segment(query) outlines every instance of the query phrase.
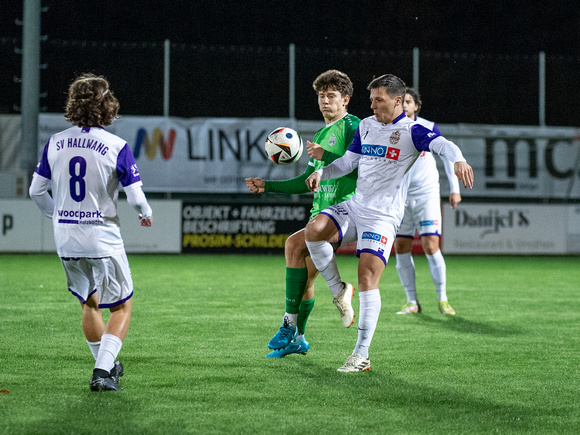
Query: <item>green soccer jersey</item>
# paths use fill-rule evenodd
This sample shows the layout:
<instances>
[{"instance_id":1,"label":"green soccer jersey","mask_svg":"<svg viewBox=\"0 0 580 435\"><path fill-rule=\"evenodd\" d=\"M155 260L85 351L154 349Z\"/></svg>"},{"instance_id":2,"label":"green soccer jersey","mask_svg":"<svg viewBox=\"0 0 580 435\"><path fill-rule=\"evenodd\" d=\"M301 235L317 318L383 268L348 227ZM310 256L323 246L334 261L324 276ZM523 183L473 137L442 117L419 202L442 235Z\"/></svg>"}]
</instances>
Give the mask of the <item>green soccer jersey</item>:
<instances>
[{"instance_id":1,"label":"green soccer jersey","mask_svg":"<svg viewBox=\"0 0 580 435\"><path fill-rule=\"evenodd\" d=\"M325 126L316 133L312 141L320 145L325 150L321 161L311 158L305 171L302 175L288 180L278 181L265 181L265 192L277 192L294 194L310 192L306 186L305 181L314 171L327 165L344 154L352 142L356 130L361 120L357 117L347 113L344 117L333 123ZM314 193L313 206L311 210L311 218L327 207L349 199L355 192L357 176L356 170L351 173L339 178L321 181L318 191Z\"/></svg>"}]
</instances>

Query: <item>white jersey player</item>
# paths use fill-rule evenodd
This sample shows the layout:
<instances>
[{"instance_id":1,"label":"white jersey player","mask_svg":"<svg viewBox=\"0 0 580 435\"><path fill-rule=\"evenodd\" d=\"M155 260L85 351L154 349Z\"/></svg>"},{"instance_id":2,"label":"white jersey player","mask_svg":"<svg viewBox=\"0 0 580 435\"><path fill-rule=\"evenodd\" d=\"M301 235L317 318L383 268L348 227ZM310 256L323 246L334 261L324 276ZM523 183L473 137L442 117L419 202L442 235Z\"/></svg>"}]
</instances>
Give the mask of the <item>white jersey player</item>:
<instances>
[{"instance_id":1,"label":"white jersey player","mask_svg":"<svg viewBox=\"0 0 580 435\"><path fill-rule=\"evenodd\" d=\"M455 172L467 188L473 186L473 172L456 145L405 116L401 105L406 90L404 82L395 76L388 74L374 79L369 85L371 104L374 115L361 121L354 139L346 154L327 166L314 172L307 180L308 187L316 191L321 179L328 179L343 175L358 167L357 189L351 199L326 209L309 222L306 228L306 241L312 260L328 284L334 296L342 305L341 315L345 327L355 317L351 304L353 285L342 282L335 260L332 243L347 242L344 236L356 229L357 241L360 311L357 342L353 352L338 371L345 372L365 371L371 367L368 352L377 322L381 304L378 286L381 275L386 265L395 236L403 217L405 200L410 179L405 176L422 151L438 153L455 163Z\"/></svg>"},{"instance_id":2,"label":"white jersey player","mask_svg":"<svg viewBox=\"0 0 580 435\"><path fill-rule=\"evenodd\" d=\"M413 241L416 230L419 234L422 247L428 261L431 274L436 289L439 311L443 314L455 315L455 311L450 305L447 299L446 288L446 264L439 248L441 233L441 209L439 175L435 159L431 153L422 153L409 172L410 181L405 209L405 214L394 244L397 263L397 272L406 293L407 301L397 314L421 313L421 306L418 301L415 283L415 269L412 253ZM439 128L432 122L417 116L422 104L421 98L417 91L411 88L407 88L403 104L403 108L407 116L440 135ZM450 195L449 200L452 208L456 207L461 200L458 181L453 172L452 164L447 158L441 158L450 186Z\"/></svg>"},{"instance_id":3,"label":"white jersey player","mask_svg":"<svg viewBox=\"0 0 580 435\"><path fill-rule=\"evenodd\" d=\"M84 73L70 84L65 116L74 126L52 136L46 145L30 186L30 196L46 216L52 218L56 247L66 274L68 290L81 301L84 333L96 362L89 385L92 391L119 390L118 380L123 373L123 365L116 360L129 326L132 306L133 283L120 231L117 211L118 185L124 186L128 201L139 211L141 226L152 226L152 211L141 188L142 184L132 152L124 140L104 130L103 126L110 125L117 116L119 105L104 77ZM110 308L111 314L108 324L104 323L101 313L102 308ZM47 192L52 189L52 196Z\"/></svg>"}]
</instances>

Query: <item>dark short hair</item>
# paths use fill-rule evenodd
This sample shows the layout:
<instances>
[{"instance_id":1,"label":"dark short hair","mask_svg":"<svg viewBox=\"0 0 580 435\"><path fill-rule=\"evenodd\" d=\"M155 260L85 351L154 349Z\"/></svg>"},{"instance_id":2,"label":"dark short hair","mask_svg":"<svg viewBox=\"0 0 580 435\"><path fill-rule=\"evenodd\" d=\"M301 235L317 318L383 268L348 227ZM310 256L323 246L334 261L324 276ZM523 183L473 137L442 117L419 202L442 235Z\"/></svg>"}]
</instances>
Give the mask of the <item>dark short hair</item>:
<instances>
[{"instance_id":1,"label":"dark short hair","mask_svg":"<svg viewBox=\"0 0 580 435\"><path fill-rule=\"evenodd\" d=\"M398 77L394 75L390 74L385 74L375 78L371 81L367 87L367 90L378 89L376 88L385 87L388 95L392 97L399 96L404 98L406 87L405 83Z\"/></svg>"},{"instance_id":2,"label":"dark short hair","mask_svg":"<svg viewBox=\"0 0 580 435\"><path fill-rule=\"evenodd\" d=\"M415 113L417 115L419 112L421 108L422 104L422 100L420 95L418 91L417 92L414 88L408 87L406 89L406 94L407 94L411 95L414 101L418 108Z\"/></svg>"},{"instance_id":3,"label":"dark short hair","mask_svg":"<svg viewBox=\"0 0 580 435\"><path fill-rule=\"evenodd\" d=\"M96 75L91 73L85 73L75 78L69 86L67 101L65 107L65 116L66 120L80 127L93 127L111 125L114 120L118 118L118 113L120 105L118 101L109 87L109 83L105 77Z\"/></svg>"},{"instance_id":4,"label":"dark short hair","mask_svg":"<svg viewBox=\"0 0 580 435\"><path fill-rule=\"evenodd\" d=\"M353 93L353 83L346 73L332 69L321 74L314 80L313 85L314 90L318 93L318 92L330 89L340 92L341 96L343 97L347 96L352 97Z\"/></svg>"}]
</instances>

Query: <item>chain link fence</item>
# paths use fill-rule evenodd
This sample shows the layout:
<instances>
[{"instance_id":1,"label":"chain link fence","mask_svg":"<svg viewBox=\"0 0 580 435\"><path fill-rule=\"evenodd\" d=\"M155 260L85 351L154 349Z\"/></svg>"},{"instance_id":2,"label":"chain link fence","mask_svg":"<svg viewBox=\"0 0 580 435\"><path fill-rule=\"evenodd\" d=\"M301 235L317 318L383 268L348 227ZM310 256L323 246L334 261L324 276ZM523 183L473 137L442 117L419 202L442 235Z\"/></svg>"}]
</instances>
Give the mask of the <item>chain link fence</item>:
<instances>
[{"instance_id":1,"label":"chain link fence","mask_svg":"<svg viewBox=\"0 0 580 435\"><path fill-rule=\"evenodd\" d=\"M289 47L199 45L172 43L170 55L170 115L180 117L287 117L289 113ZM424 103L422 115L439 123L457 123L535 125L539 124L539 55L507 55L419 51L419 87ZM164 43L138 43L59 40L49 39L41 43L41 111L58 113L63 111L68 84L76 74L89 71L107 76L120 101L122 114L141 115L163 115L164 57ZM371 114L366 86L373 77L386 73L398 75L409 85L413 85L413 50L357 50L321 49L297 46L295 50L296 62L296 119L319 120L320 116L311 84L319 73L332 68L346 72L353 80L355 91L349 110L361 118ZM546 54L546 124L554 126L579 126L580 100L580 56L552 56ZM20 104L21 55L17 52L22 42L17 38L1 38L0 43L0 81L0 113L18 113Z\"/></svg>"}]
</instances>

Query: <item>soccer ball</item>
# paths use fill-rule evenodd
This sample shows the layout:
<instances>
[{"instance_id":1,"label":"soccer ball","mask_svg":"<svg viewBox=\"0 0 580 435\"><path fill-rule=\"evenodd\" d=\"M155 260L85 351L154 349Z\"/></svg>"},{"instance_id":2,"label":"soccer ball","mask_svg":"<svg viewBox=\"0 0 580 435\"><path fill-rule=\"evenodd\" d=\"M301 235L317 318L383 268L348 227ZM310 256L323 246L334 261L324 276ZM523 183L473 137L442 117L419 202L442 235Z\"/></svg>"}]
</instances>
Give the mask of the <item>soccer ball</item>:
<instances>
[{"instance_id":1,"label":"soccer ball","mask_svg":"<svg viewBox=\"0 0 580 435\"><path fill-rule=\"evenodd\" d=\"M269 134L265 143L265 149L270 160L279 165L286 165L298 161L302 155L303 149L303 143L302 139L296 131L290 128L284 127L277 128Z\"/></svg>"}]
</instances>

